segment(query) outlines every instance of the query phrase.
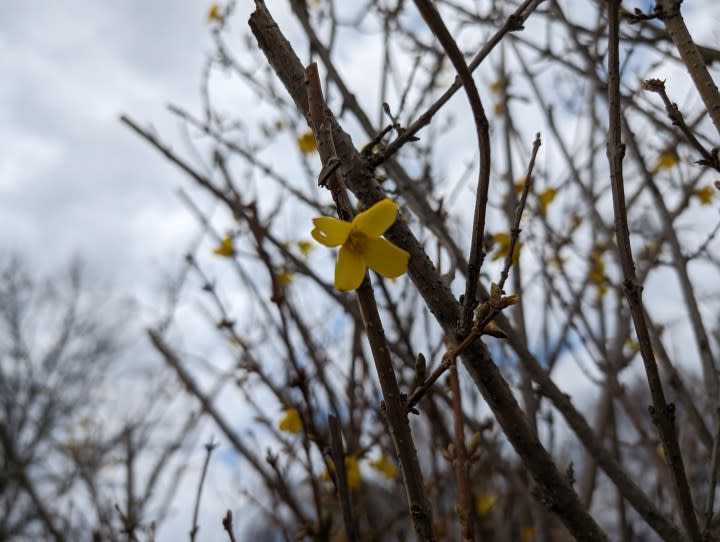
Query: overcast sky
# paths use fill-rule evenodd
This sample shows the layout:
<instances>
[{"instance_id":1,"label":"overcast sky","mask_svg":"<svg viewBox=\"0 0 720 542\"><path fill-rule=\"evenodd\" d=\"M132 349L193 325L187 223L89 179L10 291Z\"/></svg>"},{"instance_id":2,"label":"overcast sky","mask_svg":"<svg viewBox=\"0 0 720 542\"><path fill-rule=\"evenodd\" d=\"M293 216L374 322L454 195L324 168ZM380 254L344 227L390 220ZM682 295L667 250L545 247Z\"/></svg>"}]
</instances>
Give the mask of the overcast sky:
<instances>
[{"instance_id":1,"label":"overcast sky","mask_svg":"<svg viewBox=\"0 0 720 542\"><path fill-rule=\"evenodd\" d=\"M0 64L3 69L3 81L0 85L0 227L3 232L0 251L21 254L41 271L55 270L75 254L86 260L91 276L100 275L121 289L137 290L134 282L149 279L152 270L173 268L169 259L183 250L172 241L182 242L192 230L192 221L173 195L173 189L181 184L181 176L117 119L126 112L144 123L152 122L168 140L178 139L178 125L164 109L168 101L194 109L199 102L198 88L203 60L210 49L206 19L207 3L184 0L101 2L28 0L7 2L0 23Z\"/></svg>"}]
</instances>

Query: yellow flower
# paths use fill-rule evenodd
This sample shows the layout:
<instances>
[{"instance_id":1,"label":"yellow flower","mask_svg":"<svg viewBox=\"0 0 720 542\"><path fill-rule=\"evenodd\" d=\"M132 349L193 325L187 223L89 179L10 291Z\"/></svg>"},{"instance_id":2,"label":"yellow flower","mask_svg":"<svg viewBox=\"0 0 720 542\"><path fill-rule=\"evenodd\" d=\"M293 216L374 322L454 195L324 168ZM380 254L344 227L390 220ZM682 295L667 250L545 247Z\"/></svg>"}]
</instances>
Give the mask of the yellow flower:
<instances>
[{"instance_id":1,"label":"yellow flower","mask_svg":"<svg viewBox=\"0 0 720 542\"><path fill-rule=\"evenodd\" d=\"M383 453L379 459L369 462L370 467L383 474L383 475L387 480L391 480L395 478L397 473L396 467L394 465Z\"/></svg>"},{"instance_id":2,"label":"yellow flower","mask_svg":"<svg viewBox=\"0 0 720 542\"><path fill-rule=\"evenodd\" d=\"M220 241L220 245L216 247L213 251L215 255L223 257L232 257L235 253L234 244L234 240L232 236L228 235Z\"/></svg>"},{"instance_id":3,"label":"yellow flower","mask_svg":"<svg viewBox=\"0 0 720 542\"><path fill-rule=\"evenodd\" d=\"M674 150L670 149L663 152L659 155L655 166L652 173L656 173L662 170L667 170L671 169L677 165L679 160L677 155Z\"/></svg>"},{"instance_id":4,"label":"yellow flower","mask_svg":"<svg viewBox=\"0 0 720 542\"><path fill-rule=\"evenodd\" d=\"M525 542L529 542L535 539L535 531L534 527L530 526L526 526L521 529L520 537L521 541Z\"/></svg>"},{"instance_id":5,"label":"yellow flower","mask_svg":"<svg viewBox=\"0 0 720 542\"><path fill-rule=\"evenodd\" d=\"M556 188L548 188L540 193L538 197L539 208L541 215L545 216L550 203L553 202L556 196Z\"/></svg>"},{"instance_id":6,"label":"yellow flower","mask_svg":"<svg viewBox=\"0 0 720 542\"><path fill-rule=\"evenodd\" d=\"M302 153L307 154L317 152L317 144L314 136L312 131L306 131L297 138L297 143L299 148Z\"/></svg>"},{"instance_id":7,"label":"yellow flower","mask_svg":"<svg viewBox=\"0 0 720 542\"><path fill-rule=\"evenodd\" d=\"M524 189L527 180L525 176L523 176L518 179L518 181L514 183L514 188L515 192L517 195L521 195Z\"/></svg>"},{"instance_id":8,"label":"yellow flower","mask_svg":"<svg viewBox=\"0 0 720 542\"><path fill-rule=\"evenodd\" d=\"M409 253L380 236L395 222L398 208L396 203L388 199L384 199L358 215L350 223L331 217L319 217L313 219L314 228L311 233L314 239L325 246L332 247L341 246L335 271L335 287L341 291L352 291L358 288L363 280L367 267L388 278L395 278L407 272Z\"/></svg>"},{"instance_id":9,"label":"yellow flower","mask_svg":"<svg viewBox=\"0 0 720 542\"><path fill-rule=\"evenodd\" d=\"M294 407L285 411L283 417L278 424L278 430L294 434L299 434L302 430L302 421L299 412Z\"/></svg>"},{"instance_id":10,"label":"yellow flower","mask_svg":"<svg viewBox=\"0 0 720 542\"><path fill-rule=\"evenodd\" d=\"M281 285L286 286L292 283L293 279L293 274L286 270L284 270L279 273L278 272L277 279L278 281Z\"/></svg>"},{"instance_id":11,"label":"yellow flower","mask_svg":"<svg viewBox=\"0 0 720 542\"><path fill-rule=\"evenodd\" d=\"M706 185L696 190L692 194L700 200L701 205L711 205L715 193L715 189L710 185Z\"/></svg>"},{"instance_id":12,"label":"yellow flower","mask_svg":"<svg viewBox=\"0 0 720 542\"><path fill-rule=\"evenodd\" d=\"M315 247L311 242L305 240L297 241L297 246L302 255L303 259L307 259L309 255Z\"/></svg>"},{"instance_id":13,"label":"yellow flower","mask_svg":"<svg viewBox=\"0 0 720 542\"><path fill-rule=\"evenodd\" d=\"M494 495L482 493L476 498L476 509L478 516L483 517L487 515L491 510L497 501L497 497Z\"/></svg>"},{"instance_id":14,"label":"yellow flower","mask_svg":"<svg viewBox=\"0 0 720 542\"><path fill-rule=\"evenodd\" d=\"M493 114L496 116L502 116L505 112L505 107L504 103L500 102L498 102L494 104L493 109Z\"/></svg>"},{"instance_id":15,"label":"yellow flower","mask_svg":"<svg viewBox=\"0 0 720 542\"><path fill-rule=\"evenodd\" d=\"M360 487L362 480L358 461L356 457L352 455L347 455L344 460L346 472L348 488L351 490L355 490ZM331 480L331 474L334 474L335 470L335 465L332 459L328 459L328 471L323 474L323 478L326 482Z\"/></svg>"},{"instance_id":16,"label":"yellow flower","mask_svg":"<svg viewBox=\"0 0 720 542\"><path fill-rule=\"evenodd\" d=\"M502 231L492 236L493 244L497 244L498 246L492 256L492 261L496 261L505 258L510 249L511 235ZM521 244L518 240L515 245L512 261L513 265L517 265L519 258Z\"/></svg>"},{"instance_id":17,"label":"yellow flower","mask_svg":"<svg viewBox=\"0 0 720 542\"><path fill-rule=\"evenodd\" d=\"M503 88L504 84L504 80L499 79L490 83L489 88L490 92L496 94L500 92Z\"/></svg>"},{"instance_id":18,"label":"yellow flower","mask_svg":"<svg viewBox=\"0 0 720 542\"><path fill-rule=\"evenodd\" d=\"M218 21L216 22L221 22L223 17L221 11L221 7L219 3L213 3L210 8L207 15L208 22L213 22Z\"/></svg>"}]
</instances>

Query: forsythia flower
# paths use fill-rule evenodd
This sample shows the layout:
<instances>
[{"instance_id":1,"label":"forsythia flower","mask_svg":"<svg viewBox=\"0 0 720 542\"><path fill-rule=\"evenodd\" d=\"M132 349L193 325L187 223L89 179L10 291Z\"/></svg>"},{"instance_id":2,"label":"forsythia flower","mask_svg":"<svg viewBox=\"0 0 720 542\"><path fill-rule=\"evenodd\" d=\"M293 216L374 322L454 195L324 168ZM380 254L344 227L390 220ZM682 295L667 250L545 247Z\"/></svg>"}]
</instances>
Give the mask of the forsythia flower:
<instances>
[{"instance_id":1,"label":"forsythia flower","mask_svg":"<svg viewBox=\"0 0 720 542\"><path fill-rule=\"evenodd\" d=\"M693 194L700 201L701 205L711 205L713 197L714 197L715 191L711 185L706 185L694 191Z\"/></svg>"},{"instance_id":2,"label":"forsythia flower","mask_svg":"<svg viewBox=\"0 0 720 542\"><path fill-rule=\"evenodd\" d=\"M679 160L677 155L674 150L666 150L660 154L652 173L656 173L662 170L667 170L671 169L677 165Z\"/></svg>"},{"instance_id":3,"label":"forsythia flower","mask_svg":"<svg viewBox=\"0 0 720 542\"><path fill-rule=\"evenodd\" d=\"M211 22L218 21L218 22L222 20L221 7L219 3L215 3L211 5L211 6L208 12L207 17L208 21Z\"/></svg>"},{"instance_id":4,"label":"forsythia flower","mask_svg":"<svg viewBox=\"0 0 720 542\"><path fill-rule=\"evenodd\" d=\"M410 254L380 236L395 222L398 208L396 203L388 199L384 199L358 215L350 223L331 217L319 217L313 219L314 228L311 233L314 239L325 246L332 247L341 246L335 271L335 287L341 291L351 291L357 289L363 281L367 266L387 278L394 278L406 273Z\"/></svg>"},{"instance_id":5,"label":"forsythia flower","mask_svg":"<svg viewBox=\"0 0 720 542\"><path fill-rule=\"evenodd\" d=\"M232 236L228 235L220 241L220 245L216 247L213 251L215 255L223 257L232 257L235 253L234 244L234 240Z\"/></svg>"},{"instance_id":6,"label":"forsythia flower","mask_svg":"<svg viewBox=\"0 0 720 542\"><path fill-rule=\"evenodd\" d=\"M505 258L510 249L511 235L502 231L492 236L493 244L497 244L498 246L492 256L492 261L496 261ZM519 259L521 244L518 240L515 245L512 260L512 265L517 265Z\"/></svg>"},{"instance_id":7,"label":"forsythia flower","mask_svg":"<svg viewBox=\"0 0 720 542\"><path fill-rule=\"evenodd\" d=\"M494 506L497 500L497 496L481 493L476 500L476 511L479 516L482 517L486 516Z\"/></svg>"},{"instance_id":8,"label":"forsythia flower","mask_svg":"<svg viewBox=\"0 0 720 542\"><path fill-rule=\"evenodd\" d=\"M286 270L284 270L277 274L277 279L280 284L284 286L286 286L292 283L293 279L293 274Z\"/></svg>"},{"instance_id":9,"label":"forsythia flower","mask_svg":"<svg viewBox=\"0 0 720 542\"><path fill-rule=\"evenodd\" d=\"M302 421L299 413L296 409L292 408L285 411L283 418L278 422L278 429L282 431L297 434L302 431Z\"/></svg>"},{"instance_id":10,"label":"forsythia flower","mask_svg":"<svg viewBox=\"0 0 720 542\"><path fill-rule=\"evenodd\" d=\"M302 255L303 259L306 259L312 251L315 248L311 242L305 240L297 241L297 246Z\"/></svg>"},{"instance_id":11,"label":"forsythia flower","mask_svg":"<svg viewBox=\"0 0 720 542\"><path fill-rule=\"evenodd\" d=\"M297 138L297 143L299 148L302 153L307 154L317 152L317 144L314 136L312 131L306 131Z\"/></svg>"},{"instance_id":12,"label":"forsythia flower","mask_svg":"<svg viewBox=\"0 0 720 542\"><path fill-rule=\"evenodd\" d=\"M547 209L550 203L554 201L557 192L555 188L548 188L542 192L538 196L539 208L541 215L545 216L547 212Z\"/></svg>"},{"instance_id":13,"label":"forsythia flower","mask_svg":"<svg viewBox=\"0 0 720 542\"><path fill-rule=\"evenodd\" d=\"M388 460L386 456L383 453L380 458L369 463L370 467L383 474L383 475L387 480L391 480L395 478L397 473L396 467L394 466L392 462Z\"/></svg>"},{"instance_id":14,"label":"forsythia flower","mask_svg":"<svg viewBox=\"0 0 720 542\"><path fill-rule=\"evenodd\" d=\"M347 455L344 460L348 487L351 490L355 490L359 488L362 482L362 478L357 457L351 455ZM323 479L327 481L331 480L331 474L335 474L335 465L332 459L328 459L328 471L323 474Z\"/></svg>"}]
</instances>

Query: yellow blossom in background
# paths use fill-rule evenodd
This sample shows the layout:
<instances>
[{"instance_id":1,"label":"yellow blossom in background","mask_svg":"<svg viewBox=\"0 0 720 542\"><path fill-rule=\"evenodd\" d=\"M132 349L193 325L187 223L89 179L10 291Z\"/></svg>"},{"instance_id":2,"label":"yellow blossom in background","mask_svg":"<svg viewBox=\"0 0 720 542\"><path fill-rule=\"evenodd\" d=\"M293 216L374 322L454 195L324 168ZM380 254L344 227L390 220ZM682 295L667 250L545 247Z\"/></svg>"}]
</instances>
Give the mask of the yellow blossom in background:
<instances>
[{"instance_id":1,"label":"yellow blossom in background","mask_svg":"<svg viewBox=\"0 0 720 542\"><path fill-rule=\"evenodd\" d=\"M677 155L674 150L666 150L661 153L658 157L656 164L653 170L653 174L663 170L667 170L671 169L677 165L679 160Z\"/></svg>"},{"instance_id":2,"label":"yellow blossom in background","mask_svg":"<svg viewBox=\"0 0 720 542\"><path fill-rule=\"evenodd\" d=\"M530 526L526 526L521 529L520 538L522 542L529 542L535 539L535 531L534 527Z\"/></svg>"},{"instance_id":3,"label":"yellow blossom in background","mask_svg":"<svg viewBox=\"0 0 720 542\"><path fill-rule=\"evenodd\" d=\"M359 488L361 484L362 480L358 461L356 457L351 455L345 457L345 465L347 476L348 488L351 490L355 490Z\"/></svg>"},{"instance_id":4,"label":"yellow blossom in background","mask_svg":"<svg viewBox=\"0 0 720 542\"><path fill-rule=\"evenodd\" d=\"M605 280L605 265L602 256L602 252L596 249L590 253L591 265L589 276L589 281L595 285L601 285Z\"/></svg>"},{"instance_id":5,"label":"yellow blossom in background","mask_svg":"<svg viewBox=\"0 0 720 542\"><path fill-rule=\"evenodd\" d=\"M302 430L302 422L298 409L292 408L285 411L283 416L278 425L278 430L294 434L299 434Z\"/></svg>"},{"instance_id":6,"label":"yellow blossom in background","mask_svg":"<svg viewBox=\"0 0 720 542\"><path fill-rule=\"evenodd\" d=\"M500 92L503 88L503 80L502 82L501 78L490 83L489 88L490 92L495 94Z\"/></svg>"},{"instance_id":7,"label":"yellow blossom in background","mask_svg":"<svg viewBox=\"0 0 720 542\"><path fill-rule=\"evenodd\" d=\"M213 250L213 254L223 257L231 257L235 254L234 243L234 238L228 234L226 237L222 239L219 245Z\"/></svg>"},{"instance_id":8,"label":"yellow blossom in background","mask_svg":"<svg viewBox=\"0 0 720 542\"><path fill-rule=\"evenodd\" d=\"M497 501L497 497L494 495L483 493L481 493L477 498L475 503L478 516L485 517L491 510Z\"/></svg>"},{"instance_id":9,"label":"yellow blossom in background","mask_svg":"<svg viewBox=\"0 0 720 542\"><path fill-rule=\"evenodd\" d=\"M293 279L293 274L286 270L284 270L279 273L278 272L277 279L278 281L281 285L286 286L292 283Z\"/></svg>"},{"instance_id":10,"label":"yellow blossom in background","mask_svg":"<svg viewBox=\"0 0 720 542\"><path fill-rule=\"evenodd\" d=\"M308 130L302 134L297 138L297 143L299 148L302 153L307 154L314 153L318 150L316 141L313 132Z\"/></svg>"},{"instance_id":11,"label":"yellow blossom in background","mask_svg":"<svg viewBox=\"0 0 720 542\"><path fill-rule=\"evenodd\" d=\"M715 189L710 185L706 185L693 191L693 195L698 199L701 205L711 205L713 198L715 194Z\"/></svg>"},{"instance_id":12,"label":"yellow blossom in background","mask_svg":"<svg viewBox=\"0 0 720 542\"><path fill-rule=\"evenodd\" d=\"M504 103L500 102L498 102L494 104L493 109L493 114L496 116L502 116L505 112L505 107Z\"/></svg>"},{"instance_id":13,"label":"yellow blossom in background","mask_svg":"<svg viewBox=\"0 0 720 542\"><path fill-rule=\"evenodd\" d=\"M344 460L348 487L351 490L355 490L359 488L362 482L362 477L360 472L359 463L356 456L351 455L347 455ZM328 459L328 471L325 472L322 477L326 481L331 481L331 474L335 474L335 465L332 459Z\"/></svg>"},{"instance_id":14,"label":"yellow blossom in background","mask_svg":"<svg viewBox=\"0 0 720 542\"><path fill-rule=\"evenodd\" d=\"M388 199L384 199L356 216L351 223L331 217L319 217L313 219L314 228L311 233L315 240L328 247L340 247L335 272L335 287L341 291L352 291L358 288L363 280L367 267L388 278L394 278L406 273L410 254L380 236L395 222L398 208L396 203Z\"/></svg>"},{"instance_id":15,"label":"yellow blossom in background","mask_svg":"<svg viewBox=\"0 0 720 542\"><path fill-rule=\"evenodd\" d=\"M664 448L661 442L656 447L656 451L659 457L664 461L666 457Z\"/></svg>"},{"instance_id":16,"label":"yellow blossom in background","mask_svg":"<svg viewBox=\"0 0 720 542\"><path fill-rule=\"evenodd\" d=\"M207 18L209 22L218 22L222 21L221 5L218 3L213 3L209 9L207 14Z\"/></svg>"},{"instance_id":17,"label":"yellow blossom in background","mask_svg":"<svg viewBox=\"0 0 720 542\"><path fill-rule=\"evenodd\" d=\"M538 202L539 206L540 214L544 216L546 215L548 206L554 201L557 192L555 188L548 188L542 192L538 196Z\"/></svg>"},{"instance_id":18,"label":"yellow blossom in background","mask_svg":"<svg viewBox=\"0 0 720 542\"><path fill-rule=\"evenodd\" d=\"M382 454L379 459L369 462L370 467L383 474L386 480L391 480L395 478L397 473L397 469L391 461L389 461L385 454Z\"/></svg>"},{"instance_id":19,"label":"yellow blossom in background","mask_svg":"<svg viewBox=\"0 0 720 542\"><path fill-rule=\"evenodd\" d=\"M526 178L527 177L523 176L522 177L518 179L518 181L514 183L514 189L516 193L516 194L521 195L524 189L526 182Z\"/></svg>"},{"instance_id":20,"label":"yellow blossom in background","mask_svg":"<svg viewBox=\"0 0 720 542\"><path fill-rule=\"evenodd\" d=\"M493 246L498 245L495 251L492 255L492 261L496 261L505 258L510 250L511 237L509 233L500 232L492 235ZM513 265L517 265L520 253L521 243L518 241L515 245L512 261Z\"/></svg>"},{"instance_id":21,"label":"yellow blossom in background","mask_svg":"<svg viewBox=\"0 0 720 542\"><path fill-rule=\"evenodd\" d=\"M297 246L303 258L303 259L307 259L309 255L315 247L310 241L302 240L297 242Z\"/></svg>"}]
</instances>

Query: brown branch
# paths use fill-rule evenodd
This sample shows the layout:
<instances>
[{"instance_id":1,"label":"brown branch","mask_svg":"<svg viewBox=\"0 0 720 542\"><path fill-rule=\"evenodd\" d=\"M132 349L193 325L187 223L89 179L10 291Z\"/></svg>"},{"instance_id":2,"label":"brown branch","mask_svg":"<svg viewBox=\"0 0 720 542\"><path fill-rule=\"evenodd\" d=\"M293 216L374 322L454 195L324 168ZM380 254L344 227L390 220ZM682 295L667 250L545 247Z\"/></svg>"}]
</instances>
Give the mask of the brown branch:
<instances>
[{"instance_id":1,"label":"brown branch","mask_svg":"<svg viewBox=\"0 0 720 542\"><path fill-rule=\"evenodd\" d=\"M382 153L374 156L372 162L373 167L378 165L396 153L406 143L414 138L418 131L429 124L434 116L463 85L457 79L422 115L404 130L402 134L389 144ZM474 71L507 33L522 30L524 22L530 15L544 0L525 0L506 20L500 28L485 44L469 64L470 71Z\"/></svg>"},{"instance_id":2,"label":"brown branch","mask_svg":"<svg viewBox=\"0 0 720 542\"><path fill-rule=\"evenodd\" d=\"M720 159L716 150L714 153L707 150L697 138L685 121L677 103L671 102L666 92L664 80L653 79L643 81L643 88L648 91L656 93L661 97L666 110L667 115L673 125L678 127L693 148L694 147L703 158L696 163L712 168L720 172Z\"/></svg>"},{"instance_id":3,"label":"brown branch","mask_svg":"<svg viewBox=\"0 0 720 542\"><path fill-rule=\"evenodd\" d=\"M483 242L485 227L485 217L487 208L491 167L491 148L489 134L489 124L471 71L465 61L459 48L435 6L428 0L415 0L415 4L427 24L435 35L451 61L465 90L472 112L478 141L479 159L480 163L472 228L470 252L467 264L467 272L462 315L458 328L460 337L467 335L471 328L473 317L473 310L477 303L477 285L484 258Z\"/></svg>"},{"instance_id":4,"label":"brown branch","mask_svg":"<svg viewBox=\"0 0 720 542\"><path fill-rule=\"evenodd\" d=\"M680 11L681 0L657 0L655 10L657 16L664 24L669 36L675 45L702 99L707 111L719 134L720 132L720 92L708 71L703 58L688 30Z\"/></svg>"},{"instance_id":5,"label":"brown branch","mask_svg":"<svg viewBox=\"0 0 720 542\"><path fill-rule=\"evenodd\" d=\"M383 413L388 425L400 466L407 495L413 527L419 540L429 542L434 541L431 506L425 494L422 473L406 415L404 399L401 395L370 280L367 273L357 291L357 298L383 395ZM333 137L332 115L324 101L316 63L305 70L309 116L324 169L338 160L343 165L343 161L338 158ZM347 220L352 219L352 210L346 191L342 167L337 167L327 183L337 207L340 218Z\"/></svg>"},{"instance_id":6,"label":"brown branch","mask_svg":"<svg viewBox=\"0 0 720 542\"><path fill-rule=\"evenodd\" d=\"M233 527L232 514L230 510L227 510L226 514L222 521L223 528L227 532L230 542L237 542L233 531Z\"/></svg>"},{"instance_id":7,"label":"brown branch","mask_svg":"<svg viewBox=\"0 0 720 542\"><path fill-rule=\"evenodd\" d=\"M620 0L608 0L609 41L608 52L608 81L609 129L607 148L609 162L618 253L624 278L623 290L631 312L654 405L649 410L660 435L672 476L676 499L685 531L692 541L698 542L702 539L683 463L675 426L675 407L667 404L658 370L644 313L641 296L642 288L637 280L630 242L622 164L626 148L622 142L622 124L620 94L619 41L619 16Z\"/></svg>"},{"instance_id":8,"label":"brown branch","mask_svg":"<svg viewBox=\"0 0 720 542\"><path fill-rule=\"evenodd\" d=\"M193 515L192 526L190 533L190 538L191 542L195 542L197 533L199 530L199 526L197 522L199 511L201 496L212 452L216 448L218 444L212 441L212 437L209 443L205 444L206 453L198 485L195 502Z\"/></svg>"},{"instance_id":9,"label":"brown branch","mask_svg":"<svg viewBox=\"0 0 720 542\"><path fill-rule=\"evenodd\" d=\"M335 466L336 486L338 497L341 507L346 538L347 542L356 542L358 538L355 522L353 518L351 501L347 478L347 474L345 466L345 456L340 425L337 417L332 414L328 416L328 423L330 439L330 452Z\"/></svg>"}]
</instances>

